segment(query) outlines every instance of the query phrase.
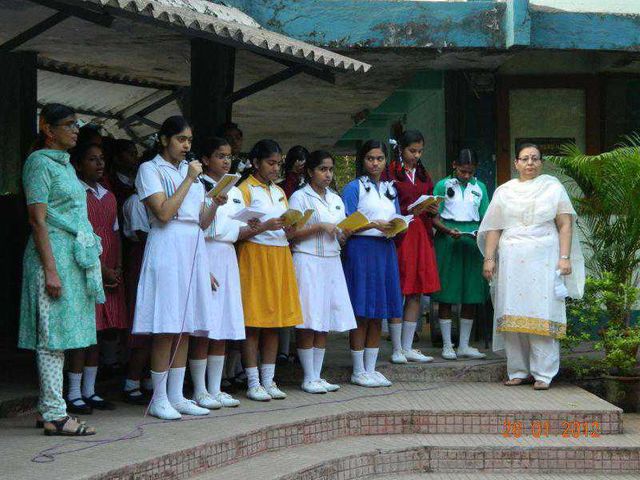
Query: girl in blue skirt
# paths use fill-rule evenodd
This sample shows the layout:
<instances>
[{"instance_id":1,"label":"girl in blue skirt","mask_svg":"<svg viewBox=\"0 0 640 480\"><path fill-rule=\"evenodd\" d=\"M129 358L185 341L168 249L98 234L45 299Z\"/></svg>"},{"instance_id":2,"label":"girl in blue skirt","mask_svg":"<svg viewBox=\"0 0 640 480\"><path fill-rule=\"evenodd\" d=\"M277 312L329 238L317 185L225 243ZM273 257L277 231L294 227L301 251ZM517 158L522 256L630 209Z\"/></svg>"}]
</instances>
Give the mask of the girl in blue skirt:
<instances>
[{"instance_id":1,"label":"girl in blue skirt","mask_svg":"<svg viewBox=\"0 0 640 480\"><path fill-rule=\"evenodd\" d=\"M358 210L372 222L368 226L354 233L347 242L345 250L344 269L351 302L357 319L357 328L349 332L353 365L352 383L366 387L390 386L391 382L375 369L381 334L381 319L386 318L400 318L403 310L397 255L394 241L384 235L390 226L389 222L400 210L396 191L392 183L379 180L386 166L387 149L384 143L370 139L359 150L356 160L356 179L347 184L342 193L347 216Z\"/></svg>"}]
</instances>

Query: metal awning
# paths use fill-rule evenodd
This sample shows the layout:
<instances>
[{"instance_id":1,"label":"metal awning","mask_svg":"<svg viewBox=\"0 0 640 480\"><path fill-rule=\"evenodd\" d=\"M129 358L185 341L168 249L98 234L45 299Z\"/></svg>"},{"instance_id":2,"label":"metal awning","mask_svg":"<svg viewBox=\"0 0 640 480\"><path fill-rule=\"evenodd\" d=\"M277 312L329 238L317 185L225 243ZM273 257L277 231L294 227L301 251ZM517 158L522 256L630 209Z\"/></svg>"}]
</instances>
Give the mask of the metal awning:
<instances>
[{"instance_id":1,"label":"metal awning","mask_svg":"<svg viewBox=\"0 0 640 480\"><path fill-rule=\"evenodd\" d=\"M370 69L370 65L331 51L264 29L250 17L237 9L203 0L67 0L61 3L85 7L100 13L106 13L115 17L124 17L134 21L144 22L190 36L198 36L222 43L275 57L311 64L320 67L346 71L365 72Z\"/></svg>"}]
</instances>

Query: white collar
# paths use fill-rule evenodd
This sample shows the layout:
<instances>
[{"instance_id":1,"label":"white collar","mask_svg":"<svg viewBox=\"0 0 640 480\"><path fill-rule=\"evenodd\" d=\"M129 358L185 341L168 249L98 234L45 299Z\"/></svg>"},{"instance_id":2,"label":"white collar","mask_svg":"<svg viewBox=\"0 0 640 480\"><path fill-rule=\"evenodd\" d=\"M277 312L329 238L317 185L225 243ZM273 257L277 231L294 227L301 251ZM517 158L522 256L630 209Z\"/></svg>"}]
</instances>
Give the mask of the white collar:
<instances>
[{"instance_id":1,"label":"white collar","mask_svg":"<svg viewBox=\"0 0 640 480\"><path fill-rule=\"evenodd\" d=\"M96 183L96 187L95 189L83 181L81 179L80 182L83 186L86 192L87 191L91 191L95 197L99 200L101 200L108 192L108 190L102 186L99 182Z\"/></svg>"},{"instance_id":2,"label":"white collar","mask_svg":"<svg viewBox=\"0 0 640 480\"><path fill-rule=\"evenodd\" d=\"M202 178L207 181L213 184L214 186L217 185L218 181L215 180L211 177L203 173L201 178Z\"/></svg>"},{"instance_id":3,"label":"white collar","mask_svg":"<svg viewBox=\"0 0 640 480\"><path fill-rule=\"evenodd\" d=\"M132 187L133 187L135 182L135 178L132 178L120 172L116 172L117 177L120 181L121 182L127 186Z\"/></svg>"},{"instance_id":4,"label":"white collar","mask_svg":"<svg viewBox=\"0 0 640 480\"><path fill-rule=\"evenodd\" d=\"M159 154L151 160L158 166L168 167L178 171L181 165L186 164L186 160L181 161L177 166L174 165L166 160Z\"/></svg>"},{"instance_id":5,"label":"white collar","mask_svg":"<svg viewBox=\"0 0 640 480\"><path fill-rule=\"evenodd\" d=\"M327 188L325 191L325 198L323 199L313 188L310 184L306 184L302 189L302 191L308 195L313 197L323 202L328 204L329 202L330 189Z\"/></svg>"}]
</instances>

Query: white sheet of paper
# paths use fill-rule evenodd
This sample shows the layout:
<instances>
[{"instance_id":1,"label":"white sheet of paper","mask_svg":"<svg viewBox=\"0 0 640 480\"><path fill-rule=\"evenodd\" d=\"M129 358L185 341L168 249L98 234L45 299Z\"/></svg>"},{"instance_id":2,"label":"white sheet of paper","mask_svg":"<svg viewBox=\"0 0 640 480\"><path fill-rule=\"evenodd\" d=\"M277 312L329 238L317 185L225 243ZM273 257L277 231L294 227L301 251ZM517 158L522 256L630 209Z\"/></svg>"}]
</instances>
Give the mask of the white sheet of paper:
<instances>
[{"instance_id":1,"label":"white sheet of paper","mask_svg":"<svg viewBox=\"0 0 640 480\"><path fill-rule=\"evenodd\" d=\"M246 223L250 220L255 218L259 219L266 215L265 213L248 207L239 211L235 214L229 217L235 220Z\"/></svg>"}]
</instances>

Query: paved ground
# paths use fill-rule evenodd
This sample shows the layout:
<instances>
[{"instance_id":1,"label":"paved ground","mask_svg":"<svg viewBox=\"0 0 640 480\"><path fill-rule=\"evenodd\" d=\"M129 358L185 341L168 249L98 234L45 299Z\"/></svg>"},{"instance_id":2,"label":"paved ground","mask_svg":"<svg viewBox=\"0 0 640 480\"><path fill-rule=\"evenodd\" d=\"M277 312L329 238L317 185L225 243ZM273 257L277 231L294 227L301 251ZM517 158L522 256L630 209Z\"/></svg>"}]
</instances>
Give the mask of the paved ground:
<instances>
[{"instance_id":1,"label":"paved ground","mask_svg":"<svg viewBox=\"0 0 640 480\"><path fill-rule=\"evenodd\" d=\"M397 383L392 388L370 390L347 385L337 393L318 396L306 394L293 387L286 389L290 396L286 401L259 403L244 400L238 409L227 409L216 412L207 417L193 418L177 422L162 422L149 417L143 418L143 409L120 404L114 412L99 412L87 418L99 431L98 436L87 439L67 439L44 437L40 430L33 429L33 417L21 417L0 420L0 459L0 478L40 479L46 476L51 478L80 479L180 450L269 426L342 413L369 411L484 411L509 410L513 411L538 410L561 412L583 410L617 411L614 407L577 387L557 385L548 392L534 392L530 387L508 388L498 384L470 383L447 384ZM601 436L602 441L618 445L628 436ZM482 435L498 442L515 441L498 435ZM640 436L630 439L640 446ZM460 437L466 441L473 441L470 435Z\"/></svg>"},{"instance_id":2,"label":"paved ground","mask_svg":"<svg viewBox=\"0 0 640 480\"><path fill-rule=\"evenodd\" d=\"M425 473L421 474L397 475L375 477L375 480L638 480L639 475L616 475L612 474L586 475L577 474L573 475L549 474L524 474L520 473L512 474L486 473L467 474L465 473Z\"/></svg>"}]
</instances>

